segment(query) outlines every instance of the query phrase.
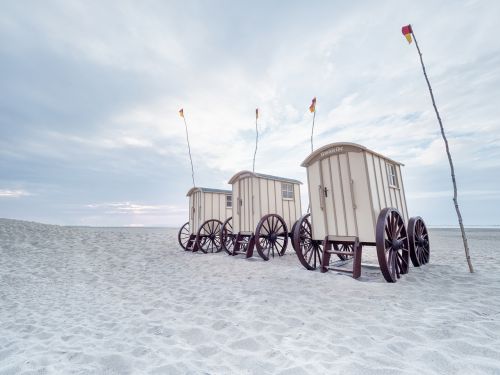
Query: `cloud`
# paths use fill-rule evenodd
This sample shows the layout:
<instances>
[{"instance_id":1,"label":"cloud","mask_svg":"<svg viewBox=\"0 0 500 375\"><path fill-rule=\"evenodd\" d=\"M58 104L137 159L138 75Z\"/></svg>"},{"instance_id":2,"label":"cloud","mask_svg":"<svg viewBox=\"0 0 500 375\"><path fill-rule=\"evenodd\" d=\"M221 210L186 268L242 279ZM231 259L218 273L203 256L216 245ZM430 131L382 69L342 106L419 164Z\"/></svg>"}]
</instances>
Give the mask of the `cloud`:
<instances>
[{"instance_id":1,"label":"cloud","mask_svg":"<svg viewBox=\"0 0 500 375\"><path fill-rule=\"evenodd\" d=\"M185 213L188 211L187 208L181 208L176 206L164 205L150 205L140 204L128 202L112 202L108 203L100 203L88 204L83 207L94 209L105 209L106 213L113 214L130 214L140 215L145 214L149 215L157 213L161 211L172 213Z\"/></svg>"},{"instance_id":2,"label":"cloud","mask_svg":"<svg viewBox=\"0 0 500 375\"><path fill-rule=\"evenodd\" d=\"M29 196L33 194L23 190L16 190L0 189L0 198L17 198L25 196Z\"/></svg>"}]
</instances>

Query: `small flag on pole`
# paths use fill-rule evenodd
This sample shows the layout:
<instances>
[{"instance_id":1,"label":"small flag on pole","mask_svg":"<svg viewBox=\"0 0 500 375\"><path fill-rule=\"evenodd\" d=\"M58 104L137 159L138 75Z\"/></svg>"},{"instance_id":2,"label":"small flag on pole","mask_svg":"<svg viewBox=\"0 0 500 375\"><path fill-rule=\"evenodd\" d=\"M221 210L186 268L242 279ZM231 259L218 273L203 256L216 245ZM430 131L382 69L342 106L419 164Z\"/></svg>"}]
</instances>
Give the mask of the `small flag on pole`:
<instances>
[{"instance_id":1,"label":"small flag on pole","mask_svg":"<svg viewBox=\"0 0 500 375\"><path fill-rule=\"evenodd\" d=\"M260 109L256 108L256 119L260 118L259 117L259 110Z\"/></svg>"},{"instance_id":2,"label":"small flag on pole","mask_svg":"<svg viewBox=\"0 0 500 375\"><path fill-rule=\"evenodd\" d=\"M179 115L183 118L184 118L184 114L183 109L180 109L179 111Z\"/></svg>"},{"instance_id":3,"label":"small flag on pole","mask_svg":"<svg viewBox=\"0 0 500 375\"><path fill-rule=\"evenodd\" d=\"M309 109L311 113L315 112L316 98L315 96L312 100L312 102L309 108Z\"/></svg>"},{"instance_id":4,"label":"small flag on pole","mask_svg":"<svg viewBox=\"0 0 500 375\"><path fill-rule=\"evenodd\" d=\"M404 36L405 36L409 44L412 42L412 38L411 33L412 35L412 29L410 24L402 27L402 32Z\"/></svg>"}]
</instances>

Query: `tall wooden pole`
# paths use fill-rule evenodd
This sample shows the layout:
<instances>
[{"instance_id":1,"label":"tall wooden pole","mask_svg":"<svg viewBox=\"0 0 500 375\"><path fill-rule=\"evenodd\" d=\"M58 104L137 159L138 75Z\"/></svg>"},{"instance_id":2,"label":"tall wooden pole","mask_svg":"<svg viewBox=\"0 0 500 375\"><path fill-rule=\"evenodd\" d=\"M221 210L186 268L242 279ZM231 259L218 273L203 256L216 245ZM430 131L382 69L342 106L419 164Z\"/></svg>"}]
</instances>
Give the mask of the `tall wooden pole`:
<instances>
[{"instance_id":1,"label":"tall wooden pole","mask_svg":"<svg viewBox=\"0 0 500 375\"><path fill-rule=\"evenodd\" d=\"M188 133L188 129L184 113L183 114L183 110L181 116L182 117L185 125L186 134L188 149L190 160L192 173L192 177L193 187L196 187L194 175L194 170L191 152L190 147L190 145Z\"/></svg>"},{"instance_id":2,"label":"tall wooden pole","mask_svg":"<svg viewBox=\"0 0 500 375\"><path fill-rule=\"evenodd\" d=\"M474 271L471 261L469 250L468 243L463 223L461 214L458 203L458 197L454 168L452 159L444 129L440 115L436 105L431 85L428 78L420 49L412 27L411 29L411 33L415 42L416 47L419 55L421 64L423 71L424 76L429 90L432 102L440 127L442 137L444 141L448 158L451 171L451 176L453 184L454 191L454 195L453 200L459 223L463 240L466 258L470 272L473 273Z\"/></svg>"},{"instance_id":3,"label":"tall wooden pole","mask_svg":"<svg viewBox=\"0 0 500 375\"><path fill-rule=\"evenodd\" d=\"M315 121L316 110L314 110L313 115L312 129L311 134L311 154L314 151L313 142L314 127Z\"/></svg>"},{"instance_id":4,"label":"tall wooden pole","mask_svg":"<svg viewBox=\"0 0 500 375\"><path fill-rule=\"evenodd\" d=\"M255 122L256 136L255 150L254 152L253 163L253 167L252 171L255 172L255 161L258 145L258 115L259 117L258 111L258 107L256 110Z\"/></svg>"}]
</instances>

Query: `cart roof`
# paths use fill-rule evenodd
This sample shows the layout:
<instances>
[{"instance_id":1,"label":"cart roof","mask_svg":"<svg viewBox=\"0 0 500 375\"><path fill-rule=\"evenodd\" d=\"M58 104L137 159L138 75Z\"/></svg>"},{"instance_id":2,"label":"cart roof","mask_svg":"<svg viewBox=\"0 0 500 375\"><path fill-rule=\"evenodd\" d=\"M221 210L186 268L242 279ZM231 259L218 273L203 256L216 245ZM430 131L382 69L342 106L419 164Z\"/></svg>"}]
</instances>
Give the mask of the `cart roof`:
<instances>
[{"instance_id":1,"label":"cart roof","mask_svg":"<svg viewBox=\"0 0 500 375\"><path fill-rule=\"evenodd\" d=\"M189 196L198 191L205 193L214 193L230 195L232 194L232 191L230 190L217 189L211 188L197 187L193 187L187 192L186 196Z\"/></svg>"},{"instance_id":2,"label":"cart roof","mask_svg":"<svg viewBox=\"0 0 500 375\"><path fill-rule=\"evenodd\" d=\"M345 142L337 142L328 144L316 150L312 153L302 162L301 167L307 167L317 161L336 153L341 153L347 151L353 151L357 152L364 151L378 156L392 163L400 165L404 165L385 156L371 150L361 145L355 143Z\"/></svg>"},{"instance_id":3,"label":"cart roof","mask_svg":"<svg viewBox=\"0 0 500 375\"><path fill-rule=\"evenodd\" d=\"M292 183L297 184L303 184L300 181L293 179L281 177L270 175L252 172L250 171L244 170L237 173L229 180L228 184L233 184L237 181L243 178L252 177L254 177L266 179L279 181Z\"/></svg>"}]
</instances>

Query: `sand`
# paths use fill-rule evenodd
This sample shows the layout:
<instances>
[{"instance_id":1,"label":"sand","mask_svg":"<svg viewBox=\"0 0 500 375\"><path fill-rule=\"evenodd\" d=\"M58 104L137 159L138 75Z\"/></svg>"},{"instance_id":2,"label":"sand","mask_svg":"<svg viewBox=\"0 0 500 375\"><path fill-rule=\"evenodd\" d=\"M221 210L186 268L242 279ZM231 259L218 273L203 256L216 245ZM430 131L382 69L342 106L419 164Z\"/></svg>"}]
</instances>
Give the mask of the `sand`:
<instances>
[{"instance_id":1,"label":"sand","mask_svg":"<svg viewBox=\"0 0 500 375\"><path fill-rule=\"evenodd\" d=\"M332 272L325 274L303 270L290 247L286 256L266 262L256 258L248 260L223 254L206 255L183 252L176 242L176 229L140 229L63 227L0 219L0 374L391 374L500 374L500 230L469 230L469 238L476 274L468 274L458 231L431 229L431 263L421 269L411 268L409 274L395 284L386 283L377 269L365 268L360 281ZM374 249L366 249L367 259Z\"/></svg>"}]
</instances>

